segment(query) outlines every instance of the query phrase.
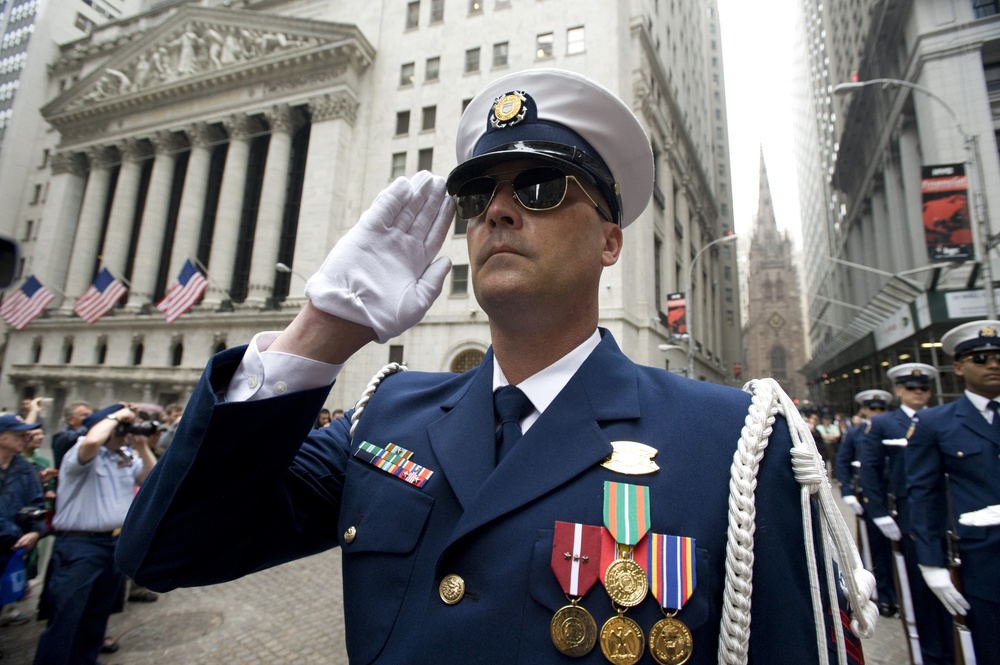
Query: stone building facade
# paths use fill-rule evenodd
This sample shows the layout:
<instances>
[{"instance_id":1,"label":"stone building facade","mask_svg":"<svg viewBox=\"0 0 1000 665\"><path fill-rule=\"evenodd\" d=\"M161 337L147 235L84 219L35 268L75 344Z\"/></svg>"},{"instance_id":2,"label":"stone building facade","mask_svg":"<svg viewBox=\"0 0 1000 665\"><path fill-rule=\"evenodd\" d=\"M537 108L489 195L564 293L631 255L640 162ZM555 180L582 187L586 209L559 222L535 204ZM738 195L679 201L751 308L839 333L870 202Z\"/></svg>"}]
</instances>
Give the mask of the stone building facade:
<instances>
[{"instance_id":1,"label":"stone building facade","mask_svg":"<svg viewBox=\"0 0 1000 665\"><path fill-rule=\"evenodd\" d=\"M656 195L640 220L627 229L623 259L603 276L600 320L636 362L662 365L658 344L668 340L660 295L679 289L697 248L732 229L726 157L724 100L717 11L706 15L698 2L677 3L682 16L653 15L640 3L578 2L569 13L565 4L518 0L419 0L409 3L311 0L204 0L188 2L149 2L144 13L94 28L86 37L65 42L48 68L46 104L31 150L48 156L45 167L29 172L22 199L10 205L0 230L24 238L22 277L32 274L60 295L46 313L22 331L7 330L0 381L0 405L9 406L25 395L48 394L60 405L80 397L99 405L117 399L157 402L185 401L212 352L247 342L256 331L282 329L303 304L304 279L318 268L331 247L393 178L425 169L446 175L454 165L455 128L467 101L492 78L527 67L552 66L581 71L612 89L636 111L651 137L657 158ZM332 408L352 406L370 377L388 361L404 361L415 370L462 371L478 363L490 344L487 320L471 293L463 225L457 221L442 250L455 264L443 293L420 325L383 345L369 345L345 367L327 402ZM698 373L716 381L738 356L739 324L735 253L700 260L693 290L701 299ZM188 258L205 266L210 285L201 303L170 326L154 307ZM103 266L129 282L129 293L114 311L92 326L73 315L72 305ZM672 63L666 54L679 48L693 59ZM702 55L710 40L719 55L713 62ZM689 31L672 30L679 20L687 22Z\"/></svg>"},{"instance_id":2,"label":"stone building facade","mask_svg":"<svg viewBox=\"0 0 1000 665\"><path fill-rule=\"evenodd\" d=\"M795 264L793 246L787 234L778 231L763 155L761 153L758 212L754 222L748 258L747 283L748 318L744 336L746 364L746 372L749 377L773 377L793 399L804 399L808 397L805 378L798 372L808 358L802 313L802 298L798 270Z\"/></svg>"}]
</instances>

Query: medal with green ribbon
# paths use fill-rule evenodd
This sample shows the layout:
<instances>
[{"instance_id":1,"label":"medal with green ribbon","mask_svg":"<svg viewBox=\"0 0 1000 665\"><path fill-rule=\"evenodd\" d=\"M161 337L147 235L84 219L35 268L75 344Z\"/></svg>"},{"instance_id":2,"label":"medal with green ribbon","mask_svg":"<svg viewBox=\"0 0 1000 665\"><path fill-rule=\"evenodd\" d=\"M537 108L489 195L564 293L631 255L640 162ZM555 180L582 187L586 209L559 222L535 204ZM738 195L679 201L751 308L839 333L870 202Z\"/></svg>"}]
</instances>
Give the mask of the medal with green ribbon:
<instances>
[{"instance_id":1,"label":"medal with green ribbon","mask_svg":"<svg viewBox=\"0 0 1000 665\"><path fill-rule=\"evenodd\" d=\"M603 581L610 598L616 606L617 615L608 620L602 628L600 636L602 650L607 660L620 665L632 665L640 660L645 647L645 638L639 625L624 615L625 608L637 606L647 595L648 583L644 568L632 558L635 548L650 528L649 487L609 481L604 482L604 525L615 541L615 558L606 568Z\"/></svg>"}]
</instances>

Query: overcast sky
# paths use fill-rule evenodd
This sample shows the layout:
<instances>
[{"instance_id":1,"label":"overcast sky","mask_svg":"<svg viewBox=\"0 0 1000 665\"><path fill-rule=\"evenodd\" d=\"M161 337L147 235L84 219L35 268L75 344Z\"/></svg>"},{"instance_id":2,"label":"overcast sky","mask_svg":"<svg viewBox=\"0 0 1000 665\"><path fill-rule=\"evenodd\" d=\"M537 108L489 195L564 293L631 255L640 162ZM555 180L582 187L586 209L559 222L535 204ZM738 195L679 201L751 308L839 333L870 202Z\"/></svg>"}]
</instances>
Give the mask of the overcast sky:
<instances>
[{"instance_id":1,"label":"overcast sky","mask_svg":"<svg viewBox=\"0 0 1000 665\"><path fill-rule=\"evenodd\" d=\"M778 228L787 229L797 245L801 245L800 220L793 148L793 115L790 92L795 0L768 0L767 4L744 0L719 0L727 99L735 230L740 234L747 234L757 211L758 193L759 155L763 148Z\"/></svg>"}]
</instances>

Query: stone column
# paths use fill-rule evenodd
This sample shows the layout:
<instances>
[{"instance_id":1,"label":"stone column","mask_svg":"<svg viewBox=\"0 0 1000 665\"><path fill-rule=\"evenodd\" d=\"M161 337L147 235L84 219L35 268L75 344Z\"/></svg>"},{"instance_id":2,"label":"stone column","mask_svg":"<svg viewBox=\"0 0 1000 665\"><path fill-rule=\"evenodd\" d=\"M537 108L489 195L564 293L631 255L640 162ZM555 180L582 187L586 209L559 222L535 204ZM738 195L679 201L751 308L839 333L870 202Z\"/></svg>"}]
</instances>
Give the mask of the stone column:
<instances>
[{"instance_id":1,"label":"stone column","mask_svg":"<svg viewBox=\"0 0 1000 665\"><path fill-rule=\"evenodd\" d=\"M118 278L125 276L125 271L132 240L132 227L137 205L142 166L141 161L146 154L145 150L138 139L130 138L122 141L117 146L121 155L121 167L108 222L102 254L102 263Z\"/></svg>"},{"instance_id":2,"label":"stone column","mask_svg":"<svg viewBox=\"0 0 1000 665\"><path fill-rule=\"evenodd\" d=\"M340 91L309 100L308 104L311 116L310 134L292 268L307 276L319 268L333 244L355 223L359 214L357 196L350 196L357 188L350 172L353 128L359 104L352 92ZM304 303L304 280L293 273L287 303Z\"/></svg>"},{"instance_id":3,"label":"stone column","mask_svg":"<svg viewBox=\"0 0 1000 665\"><path fill-rule=\"evenodd\" d=\"M211 279L203 302L208 307L216 307L224 300L230 300L228 290L231 286L237 248L238 237L243 206L251 136L256 128L256 123L247 115L234 115L223 122L230 139L222 180L208 268Z\"/></svg>"},{"instance_id":4,"label":"stone column","mask_svg":"<svg viewBox=\"0 0 1000 665\"><path fill-rule=\"evenodd\" d=\"M165 246L165 236L171 189L176 159L176 152L183 147L182 141L169 131L160 131L150 138L155 154L148 192L138 234L135 259L132 273L132 284L127 309L134 312L152 301L161 263L169 254Z\"/></svg>"},{"instance_id":5,"label":"stone column","mask_svg":"<svg viewBox=\"0 0 1000 665\"><path fill-rule=\"evenodd\" d=\"M169 275L176 276L180 271L185 260L196 258L202 223L212 155L212 131L206 123L197 123L185 129L191 149L179 206L177 223L170 258Z\"/></svg>"},{"instance_id":6,"label":"stone column","mask_svg":"<svg viewBox=\"0 0 1000 665\"><path fill-rule=\"evenodd\" d=\"M248 289L245 303L250 306L263 306L272 294L276 272L275 265L278 259L289 175L292 137L302 123L301 113L286 104L264 112L271 129L271 136L263 179L252 251Z\"/></svg>"},{"instance_id":7,"label":"stone column","mask_svg":"<svg viewBox=\"0 0 1000 665\"><path fill-rule=\"evenodd\" d=\"M109 186L109 168L110 154L107 148L98 146L88 150L90 170L82 203L78 226L73 241L73 250L70 257L65 292L71 298L78 297L89 287L94 277L93 266L100 247L101 233ZM65 301L62 309L72 310L73 301Z\"/></svg>"},{"instance_id":8,"label":"stone column","mask_svg":"<svg viewBox=\"0 0 1000 665\"><path fill-rule=\"evenodd\" d=\"M61 152L54 155L51 161L52 176L48 193L48 201L38 231L36 246L45 249L33 255L33 272L43 284L49 287L56 299L53 304L60 306L62 299L61 291L65 289L68 268L73 247L74 231L79 221L86 183L87 167L81 154Z\"/></svg>"}]
</instances>

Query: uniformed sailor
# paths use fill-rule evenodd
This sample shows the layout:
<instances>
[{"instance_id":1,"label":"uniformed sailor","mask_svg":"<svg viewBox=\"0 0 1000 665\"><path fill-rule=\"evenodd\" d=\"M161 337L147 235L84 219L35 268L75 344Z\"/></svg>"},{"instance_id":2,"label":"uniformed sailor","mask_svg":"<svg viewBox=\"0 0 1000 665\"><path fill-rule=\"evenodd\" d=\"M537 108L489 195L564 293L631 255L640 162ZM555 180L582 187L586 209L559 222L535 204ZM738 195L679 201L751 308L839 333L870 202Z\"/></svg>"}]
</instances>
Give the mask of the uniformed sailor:
<instances>
[{"instance_id":1,"label":"uniformed sailor","mask_svg":"<svg viewBox=\"0 0 1000 665\"><path fill-rule=\"evenodd\" d=\"M954 661L950 618L943 612L918 571L913 540L910 536L910 515L903 450L919 425L931 396L931 381L938 375L935 367L921 363L906 363L887 369L887 376L895 385L895 393L900 403L899 408L884 414L873 416L860 442L860 478L865 510L874 525L891 541L897 542L905 562L905 577L908 581L913 610L911 620L915 622L924 663L945 665Z\"/></svg>"},{"instance_id":2,"label":"uniformed sailor","mask_svg":"<svg viewBox=\"0 0 1000 665\"><path fill-rule=\"evenodd\" d=\"M424 172L391 183L334 248L306 287L308 303L284 332L259 334L246 346L215 355L189 402L172 444L135 500L118 547L118 562L138 582L157 590L216 583L339 545L343 551L346 644L351 663L564 663L571 654L580 661L717 663L725 562L730 466L751 399L742 392L634 364L623 355L609 330L598 327L602 278L622 258L623 230L644 212L653 191L654 169L651 144L633 111L612 92L575 72L540 68L508 75L487 86L470 102L457 129L457 166L446 180ZM479 367L463 374L402 371L384 376L350 433L354 412L322 429L311 427L343 362L370 341L388 342L419 322L440 292L451 263L438 255L456 213L466 221L469 264L475 296L489 318L492 345ZM828 646L813 624L798 485L792 474L788 425L778 416L756 486L756 531L752 604L764 617L741 643L754 663L815 662ZM674 543L684 554L668 577L682 570L689 583L664 602L661 584L646 592L644 569L661 543Z\"/></svg>"},{"instance_id":3,"label":"uniformed sailor","mask_svg":"<svg viewBox=\"0 0 1000 665\"><path fill-rule=\"evenodd\" d=\"M885 390L870 389L856 393L854 400L858 405L862 422L848 429L837 451L835 470L835 475L840 484L842 499L863 520L859 528L864 530L863 536L867 545L870 566L877 582L878 603L880 615L893 618L897 611L897 598L893 576L891 543L874 524L869 512L864 509L859 473L859 443L870 423L872 417L886 412L888 406L893 400L893 395Z\"/></svg>"},{"instance_id":4,"label":"uniformed sailor","mask_svg":"<svg viewBox=\"0 0 1000 665\"><path fill-rule=\"evenodd\" d=\"M962 517L1000 503L1000 419L997 415L997 400L1000 396L1000 320L980 320L954 327L941 338L943 350L954 357L954 374L964 380L964 394L957 400L931 410L924 416L905 451L911 511L912 532L916 543L916 554L924 579L950 614L966 614L979 665L1000 664L1000 526L993 520L975 522ZM948 532L957 535L957 553L960 558L961 591L955 586L947 568Z\"/></svg>"}]
</instances>

